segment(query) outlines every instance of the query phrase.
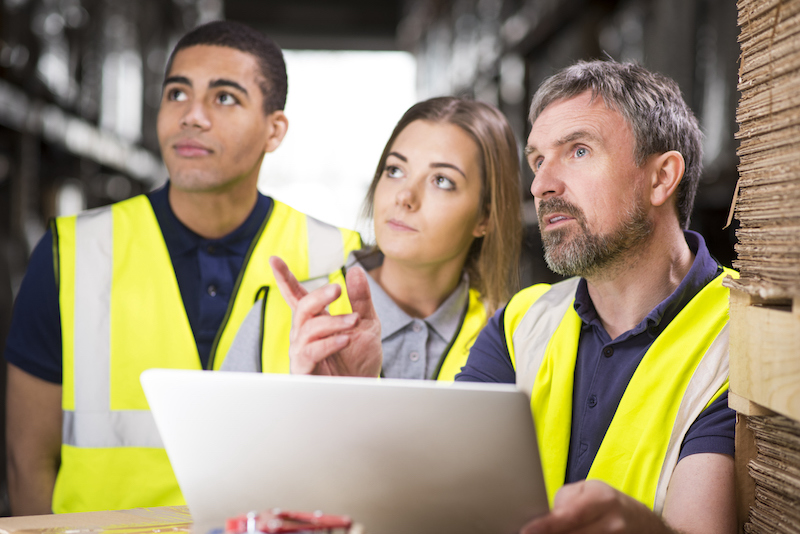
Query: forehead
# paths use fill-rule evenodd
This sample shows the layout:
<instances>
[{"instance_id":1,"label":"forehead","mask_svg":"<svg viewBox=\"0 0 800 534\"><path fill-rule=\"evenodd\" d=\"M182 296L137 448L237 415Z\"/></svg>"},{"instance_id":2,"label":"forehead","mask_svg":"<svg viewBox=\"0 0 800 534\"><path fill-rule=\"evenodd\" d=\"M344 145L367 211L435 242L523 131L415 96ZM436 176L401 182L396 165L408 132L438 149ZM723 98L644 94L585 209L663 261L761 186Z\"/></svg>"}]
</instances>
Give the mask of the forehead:
<instances>
[{"instance_id":1,"label":"forehead","mask_svg":"<svg viewBox=\"0 0 800 534\"><path fill-rule=\"evenodd\" d=\"M633 136L632 129L621 113L608 107L601 97L591 98L591 90L571 98L557 100L547 106L538 116L532 126L528 141L528 146L540 151L560 142L577 132L584 132L605 144L612 145L623 143L633 143Z\"/></svg>"},{"instance_id":2,"label":"forehead","mask_svg":"<svg viewBox=\"0 0 800 534\"><path fill-rule=\"evenodd\" d=\"M409 123L398 135L392 144L392 149L411 151L434 158L442 158L453 159L457 158L468 159L474 159L478 157L478 146L470 135L460 127L448 122L434 122L420 119Z\"/></svg>"},{"instance_id":3,"label":"forehead","mask_svg":"<svg viewBox=\"0 0 800 534\"><path fill-rule=\"evenodd\" d=\"M221 79L228 79L236 82L246 87L250 85L257 85L260 77L260 70L257 60L252 54L228 47L208 45L196 45L179 50L175 55L167 76L182 76L188 78L191 82Z\"/></svg>"}]
</instances>

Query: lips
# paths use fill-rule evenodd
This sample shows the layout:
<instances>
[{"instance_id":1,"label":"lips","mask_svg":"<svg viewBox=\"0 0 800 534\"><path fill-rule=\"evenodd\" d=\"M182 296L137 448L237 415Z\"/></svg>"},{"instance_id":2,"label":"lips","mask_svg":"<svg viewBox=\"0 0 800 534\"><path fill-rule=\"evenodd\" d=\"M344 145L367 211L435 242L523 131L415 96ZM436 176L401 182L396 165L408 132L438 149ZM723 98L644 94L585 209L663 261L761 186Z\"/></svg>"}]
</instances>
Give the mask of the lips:
<instances>
[{"instance_id":1,"label":"lips","mask_svg":"<svg viewBox=\"0 0 800 534\"><path fill-rule=\"evenodd\" d=\"M569 217L558 215L547 218L550 225L563 220L567 220L570 218Z\"/></svg>"},{"instance_id":2,"label":"lips","mask_svg":"<svg viewBox=\"0 0 800 534\"><path fill-rule=\"evenodd\" d=\"M387 226L394 230L398 231L409 232L414 232L418 231L414 228L399 220L395 219L389 219L387 222Z\"/></svg>"},{"instance_id":3,"label":"lips","mask_svg":"<svg viewBox=\"0 0 800 534\"><path fill-rule=\"evenodd\" d=\"M179 156L191 158L196 157L202 157L213 153L213 150L198 141L192 140L181 140L174 144L173 147Z\"/></svg>"},{"instance_id":4,"label":"lips","mask_svg":"<svg viewBox=\"0 0 800 534\"><path fill-rule=\"evenodd\" d=\"M572 220L580 222L582 219L582 210L573 204L559 198L541 200L537 209L540 226L541 230L552 226L562 224Z\"/></svg>"}]
</instances>

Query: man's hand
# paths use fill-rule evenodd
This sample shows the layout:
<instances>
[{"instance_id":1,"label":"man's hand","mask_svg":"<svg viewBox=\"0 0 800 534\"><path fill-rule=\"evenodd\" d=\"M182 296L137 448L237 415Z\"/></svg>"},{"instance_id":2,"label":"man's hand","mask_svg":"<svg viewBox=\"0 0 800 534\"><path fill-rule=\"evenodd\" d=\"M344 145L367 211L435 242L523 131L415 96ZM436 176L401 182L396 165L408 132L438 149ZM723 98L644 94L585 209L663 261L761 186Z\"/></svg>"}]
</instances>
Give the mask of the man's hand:
<instances>
[{"instance_id":1,"label":"man's hand","mask_svg":"<svg viewBox=\"0 0 800 534\"><path fill-rule=\"evenodd\" d=\"M377 377L380 373L382 362L382 353L379 320L372 304L366 273L359 266L349 269L346 276L346 286L353 313L347 315L331 316L325 309L341 295L341 287L333 284L309 292L303 288L281 259L273 256L270 261L279 290L293 312L289 354L290 360L290 369L293 374L309 374Z\"/></svg>"},{"instance_id":2,"label":"man's hand","mask_svg":"<svg viewBox=\"0 0 800 534\"><path fill-rule=\"evenodd\" d=\"M734 486L734 462L731 456L723 454L701 453L688 456L679 461L670 480L663 511L663 520L641 503L600 481L592 480L565 485L556 495L552 511L546 516L534 520L522 529L521 534L590 533L640 533L733 534L737 532Z\"/></svg>"},{"instance_id":3,"label":"man's hand","mask_svg":"<svg viewBox=\"0 0 800 534\"><path fill-rule=\"evenodd\" d=\"M636 500L616 490L604 482L591 480L565 485L557 492L551 512L545 516L535 519L522 528L521 534L556 534L565 533L576 534L629 533L674 534L655 513Z\"/></svg>"}]
</instances>

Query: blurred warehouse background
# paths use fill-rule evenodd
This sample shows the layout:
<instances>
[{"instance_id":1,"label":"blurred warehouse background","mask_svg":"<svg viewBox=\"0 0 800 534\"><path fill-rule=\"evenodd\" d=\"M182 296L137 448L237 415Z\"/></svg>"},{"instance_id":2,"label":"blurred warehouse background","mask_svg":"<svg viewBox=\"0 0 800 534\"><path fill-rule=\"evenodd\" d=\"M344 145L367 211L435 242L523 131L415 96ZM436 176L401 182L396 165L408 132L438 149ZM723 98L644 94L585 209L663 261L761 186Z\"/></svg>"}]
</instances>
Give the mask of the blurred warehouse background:
<instances>
[{"instance_id":1,"label":"blurred warehouse background","mask_svg":"<svg viewBox=\"0 0 800 534\"><path fill-rule=\"evenodd\" d=\"M527 107L539 83L554 71L577 60L609 56L619 60L634 60L677 80L705 130L705 169L691 225L706 236L712 253L727 266L733 258L733 228L723 230L736 181L735 120L738 49L735 2L724 0L2 0L0 11L0 347L4 342L14 294L21 281L29 252L41 236L49 218L120 200L160 185L167 177L158 152L155 123L167 55L179 37L194 26L220 17L244 22L266 32L287 51L290 131L281 149L264 160L260 189L323 220L369 232L369 223L356 217L384 143L402 112L417 100L447 94L467 95L495 104L507 115L521 144L528 134ZM527 227L523 263L523 284L554 279L543 263L532 199L527 193L525 207ZM526 167L521 188L529 189L531 177Z\"/></svg>"}]
</instances>

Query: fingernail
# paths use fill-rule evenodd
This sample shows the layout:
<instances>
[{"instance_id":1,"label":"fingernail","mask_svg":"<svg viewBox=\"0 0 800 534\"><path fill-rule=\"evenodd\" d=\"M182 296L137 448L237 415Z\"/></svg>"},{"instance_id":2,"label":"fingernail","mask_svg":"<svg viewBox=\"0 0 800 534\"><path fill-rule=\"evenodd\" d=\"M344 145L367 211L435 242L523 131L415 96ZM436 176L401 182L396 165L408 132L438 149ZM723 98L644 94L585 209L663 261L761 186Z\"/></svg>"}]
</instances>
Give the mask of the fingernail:
<instances>
[{"instance_id":1,"label":"fingernail","mask_svg":"<svg viewBox=\"0 0 800 534\"><path fill-rule=\"evenodd\" d=\"M346 317L346 323L349 325L355 325L358 320L358 316L356 313L352 313Z\"/></svg>"}]
</instances>

